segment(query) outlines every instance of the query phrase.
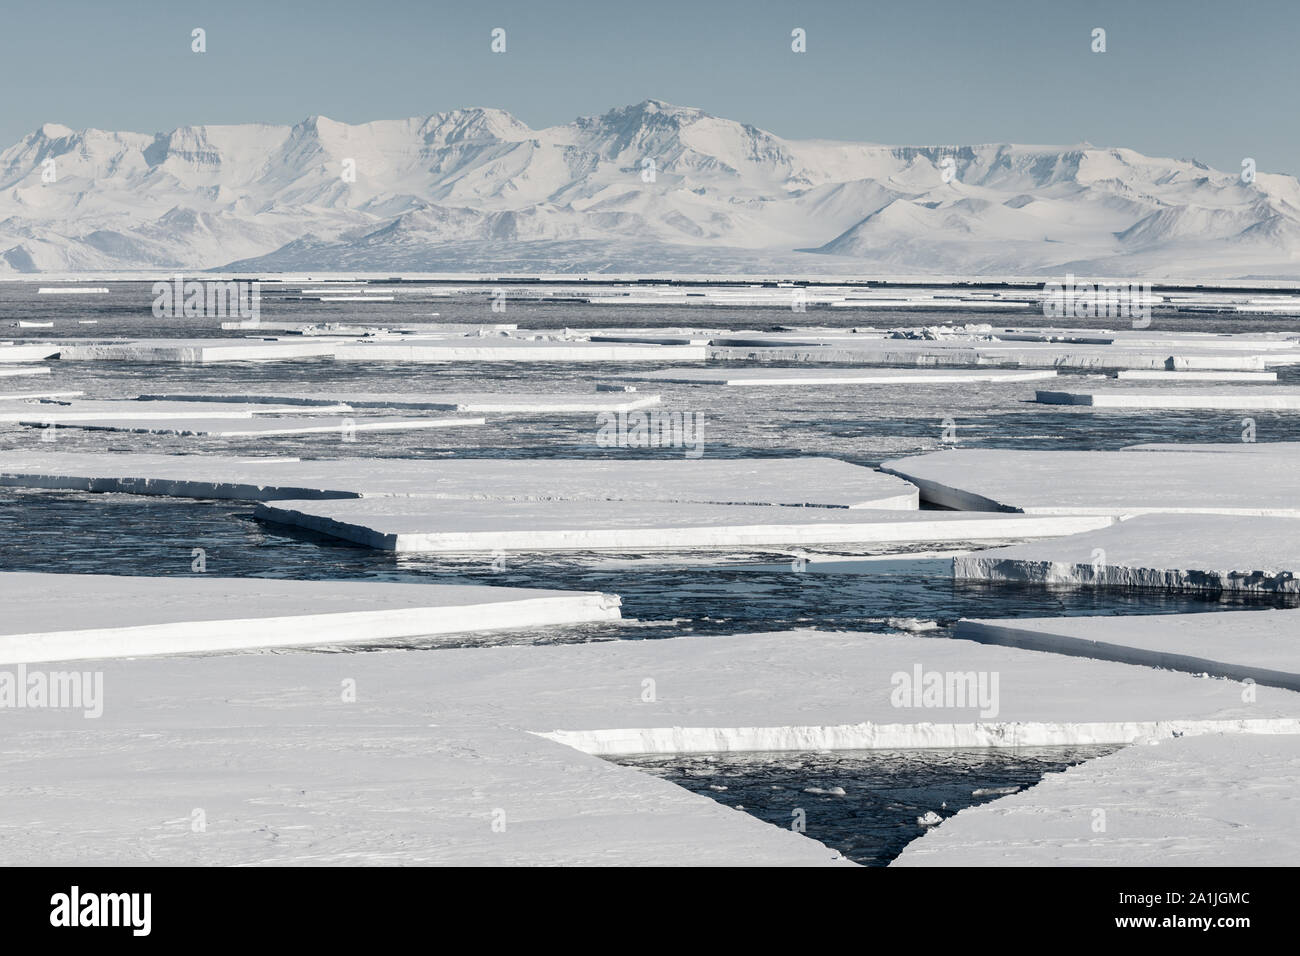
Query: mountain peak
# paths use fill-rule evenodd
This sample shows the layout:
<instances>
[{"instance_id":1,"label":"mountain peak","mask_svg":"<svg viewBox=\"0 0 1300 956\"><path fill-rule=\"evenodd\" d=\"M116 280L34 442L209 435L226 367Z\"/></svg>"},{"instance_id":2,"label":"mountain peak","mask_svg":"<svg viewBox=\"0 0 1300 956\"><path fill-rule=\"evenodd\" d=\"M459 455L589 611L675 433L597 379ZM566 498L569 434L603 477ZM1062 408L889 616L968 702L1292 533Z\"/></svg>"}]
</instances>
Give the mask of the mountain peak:
<instances>
[{"instance_id":1,"label":"mountain peak","mask_svg":"<svg viewBox=\"0 0 1300 956\"><path fill-rule=\"evenodd\" d=\"M74 130L66 126L57 123L47 122L37 129L36 134L47 139L59 139L74 135Z\"/></svg>"}]
</instances>

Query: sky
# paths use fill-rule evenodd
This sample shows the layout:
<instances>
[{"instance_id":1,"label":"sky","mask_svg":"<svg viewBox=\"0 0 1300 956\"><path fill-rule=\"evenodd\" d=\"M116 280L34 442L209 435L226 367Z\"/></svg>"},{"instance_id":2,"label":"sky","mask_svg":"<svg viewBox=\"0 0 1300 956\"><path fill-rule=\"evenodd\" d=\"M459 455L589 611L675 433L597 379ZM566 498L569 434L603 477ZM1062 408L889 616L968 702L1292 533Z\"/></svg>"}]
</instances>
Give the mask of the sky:
<instances>
[{"instance_id":1,"label":"sky","mask_svg":"<svg viewBox=\"0 0 1300 956\"><path fill-rule=\"evenodd\" d=\"M905 145L949 145L998 142L1129 147L1150 155L1194 159L1234 171L1250 156L1261 171L1299 174L1300 2L1281 0L1222 2L1147 0L909 0L885 4L864 0L690 0L593 0L449 3L411 0L211 0L46 0L6 4L0 36L0 147L12 144L45 123L153 133L185 125L256 122L291 124L315 113L349 123L414 116L468 106L497 106L537 129L652 98L701 109L794 139L820 138ZM191 31L205 29L207 52L191 52ZM492 53L492 29L505 29L506 52ZM806 30L806 53L791 51L793 29ZM1106 30L1106 52L1092 52L1094 28Z\"/></svg>"}]
</instances>

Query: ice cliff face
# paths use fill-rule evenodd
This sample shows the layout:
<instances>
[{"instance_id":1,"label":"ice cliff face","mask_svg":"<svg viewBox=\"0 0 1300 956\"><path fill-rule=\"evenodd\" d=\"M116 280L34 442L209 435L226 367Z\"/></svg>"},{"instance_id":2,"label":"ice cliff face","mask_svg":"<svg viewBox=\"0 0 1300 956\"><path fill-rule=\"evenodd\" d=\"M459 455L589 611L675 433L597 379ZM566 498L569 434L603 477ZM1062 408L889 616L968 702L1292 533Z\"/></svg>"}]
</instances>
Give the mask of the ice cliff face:
<instances>
[{"instance_id":1,"label":"ice cliff face","mask_svg":"<svg viewBox=\"0 0 1300 956\"><path fill-rule=\"evenodd\" d=\"M897 147L821 141L794 141L695 109L652 100L538 131L500 110L479 108L352 126L316 116L290 127L257 124L187 127L155 135L72 129L49 123L0 153L0 272L189 268L413 270L519 268L558 271L755 271L1057 274L1067 271L1137 276L1300 275L1300 184L1292 177L1259 173L1251 182L1193 161L1150 158L1127 149L1004 145Z\"/></svg>"}]
</instances>

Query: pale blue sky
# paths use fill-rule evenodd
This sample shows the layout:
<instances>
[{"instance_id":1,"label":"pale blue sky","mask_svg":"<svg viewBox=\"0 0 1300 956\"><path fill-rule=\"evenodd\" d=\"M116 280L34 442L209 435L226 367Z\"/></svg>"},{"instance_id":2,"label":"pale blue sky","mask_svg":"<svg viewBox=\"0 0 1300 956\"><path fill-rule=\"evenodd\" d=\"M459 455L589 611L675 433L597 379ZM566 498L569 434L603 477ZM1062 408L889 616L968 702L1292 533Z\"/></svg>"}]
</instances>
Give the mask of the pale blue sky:
<instances>
[{"instance_id":1,"label":"pale blue sky","mask_svg":"<svg viewBox=\"0 0 1300 956\"><path fill-rule=\"evenodd\" d=\"M651 98L695 106L793 138L828 138L902 144L1026 143L1124 145L1155 155L1194 157L1229 170L1251 155L1263 171L1300 173L1300 128L1296 106L1300 82L1300 3L1283 0L1075 2L1055 0L912 0L888 4L847 0L698 0L446 3L411 0L211 0L43 0L6 5L0 37L0 144L8 145L45 122L153 132L193 123L294 122L317 112L347 122L421 115L462 106L496 106L539 128ZM507 53L491 54L489 32L499 25L507 30ZM1089 50L1091 29L1106 28L1108 51L1097 55ZM190 53L190 30L207 29L208 53ZM790 52L790 30L807 29L808 52Z\"/></svg>"}]
</instances>

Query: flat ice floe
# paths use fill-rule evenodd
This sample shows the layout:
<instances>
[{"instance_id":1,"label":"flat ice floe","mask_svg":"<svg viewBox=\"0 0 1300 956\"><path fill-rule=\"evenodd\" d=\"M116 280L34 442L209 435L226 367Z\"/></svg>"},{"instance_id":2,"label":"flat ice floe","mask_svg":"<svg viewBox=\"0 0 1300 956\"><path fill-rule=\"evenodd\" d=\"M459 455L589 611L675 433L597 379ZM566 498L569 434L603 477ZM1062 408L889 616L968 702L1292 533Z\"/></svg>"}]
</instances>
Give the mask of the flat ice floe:
<instances>
[{"instance_id":1,"label":"flat ice floe","mask_svg":"<svg viewBox=\"0 0 1300 956\"><path fill-rule=\"evenodd\" d=\"M391 321L357 317L333 320L313 321L272 321L263 319L221 322L222 330L271 331L284 331L312 335L342 335L357 337L379 332L406 332L451 333L491 332L513 331L517 329L517 323L458 323Z\"/></svg>"},{"instance_id":2,"label":"flat ice floe","mask_svg":"<svg viewBox=\"0 0 1300 956\"><path fill-rule=\"evenodd\" d=\"M60 348L56 343L25 343L21 344L9 343L0 345L0 362L30 362L41 361L53 358L58 355Z\"/></svg>"},{"instance_id":3,"label":"flat ice floe","mask_svg":"<svg viewBox=\"0 0 1300 956\"><path fill-rule=\"evenodd\" d=\"M450 507L446 501L406 496L325 501L278 501L259 505L255 515L266 520L299 526L374 548L403 552L490 552L497 549L526 551L647 550L822 544L993 540L1066 534L1109 524L1112 518L1096 516L1027 516L896 510L841 509L614 501L461 501Z\"/></svg>"},{"instance_id":4,"label":"flat ice floe","mask_svg":"<svg viewBox=\"0 0 1300 956\"><path fill-rule=\"evenodd\" d=\"M983 643L1215 676L1300 691L1300 610L1250 610L1166 615L1087 616L960 621L953 636Z\"/></svg>"},{"instance_id":5,"label":"flat ice floe","mask_svg":"<svg viewBox=\"0 0 1300 956\"><path fill-rule=\"evenodd\" d=\"M122 341L96 341L86 340L63 343L58 346L58 359L66 361L128 361L132 362L196 364L232 361L274 361L294 359L329 357L333 343L309 341L296 337L287 339L249 337L226 339L146 339Z\"/></svg>"},{"instance_id":6,"label":"flat ice floe","mask_svg":"<svg viewBox=\"0 0 1300 956\"><path fill-rule=\"evenodd\" d=\"M1118 380L1136 380L1166 382L1211 381L1231 381L1264 382L1276 381L1278 376L1276 371L1167 371L1145 370L1120 370L1117 374Z\"/></svg>"},{"instance_id":7,"label":"flat ice floe","mask_svg":"<svg viewBox=\"0 0 1300 956\"><path fill-rule=\"evenodd\" d=\"M1300 518L1204 514L1186 515L1146 514L1099 529L1058 538L968 554L953 558L954 578L968 580L1173 589L1283 592L1300 592Z\"/></svg>"},{"instance_id":8,"label":"flat ice floe","mask_svg":"<svg viewBox=\"0 0 1300 956\"><path fill-rule=\"evenodd\" d=\"M1289 364L1300 360L1295 352L1281 350L1255 351L1232 349L1167 348L1045 343L1010 343L956 339L943 340L877 339L864 338L860 341L829 340L822 344L792 344L773 341L769 344L711 345L707 351L710 359L788 362L818 362L882 366L996 366L1038 368L1070 368L1100 371L1127 369L1173 370L1264 370L1266 365Z\"/></svg>"},{"instance_id":9,"label":"flat ice floe","mask_svg":"<svg viewBox=\"0 0 1300 956\"><path fill-rule=\"evenodd\" d=\"M153 363L201 364L217 362L256 361L260 362L329 357L335 346L334 342L309 340L297 337L291 339L145 339L123 342L84 342L60 344L55 347L55 353L62 361L123 361Z\"/></svg>"},{"instance_id":10,"label":"flat ice floe","mask_svg":"<svg viewBox=\"0 0 1300 956\"><path fill-rule=\"evenodd\" d=\"M148 420L251 419L256 416L300 413L306 410L299 406L277 406L247 403L147 402L124 400L72 400L53 402L18 402L0 406L0 422L79 422ZM334 404L324 408L311 409L315 413L352 411L347 405Z\"/></svg>"},{"instance_id":11,"label":"flat ice floe","mask_svg":"<svg viewBox=\"0 0 1300 956\"><path fill-rule=\"evenodd\" d=\"M881 369L865 372L831 369L744 368L740 369L709 368L705 369L672 369L616 375L619 380L708 385L739 386L828 385L845 384L918 384L1012 382L1039 380L1056 378L1056 370L1006 371L968 369L941 369L922 371L911 369Z\"/></svg>"},{"instance_id":12,"label":"flat ice floe","mask_svg":"<svg viewBox=\"0 0 1300 956\"><path fill-rule=\"evenodd\" d=\"M1226 866L1293 866L1300 855L1300 831L1295 824L1294 794L1300 789L1300 736L1212 735L1158 741L1154 746L1137 745L1045 777L1037 786L981 806L967 808L907 846L893 866L1180 866L1214 868Z\"/></svg>"},{"instance_id":13,"label":"flat ice floe","mask_svg":"<svg viewBox=\"0 0 1300 956\"><path fill-rule=\"evenodd\" d=\"M618 753L927 746L1012 746L1036 743L1108 743L1235 730L1229 740L1245 749L1300 727L1300 694L1268 689L1246 704L1236 682L966 642L899 636L793 633L353 655L291 653L246 657L102 662L103 716L87 721L79 710L8 709L0 770L9 789L1 831L10 863L428 863L485 865L499 863L827 863L838 855L813 839L770 825L635 769L611 765L585 752ZM894 707L896 674L928 670L1000 674L1000 712L982 719L978 707ZM203 806L208 826L202 840L192 837L190 809ZM1227 771L1239 796L1243 780L1261 779L1249 765ZM1183 850L1202 845L1194 828L1180 834Z\"/></svg>"},{"instance_id":14,"label":"flat ice floe","mask_svg":"<svg viewBox=\"0 0 1300 956\"><path fill-rule=\"evenodd\" d=\"M224 393L157 393L140 395L140 399L151 401L164 400L195 402L242 402L313 406L337 403L354 408L384 408L515 413L593 413L603 411L628 411L660 404L659 395L616 396L608 393L454 392L439 393L277 392L271 393L228 392Z\"/></svg>"},{"instance_id":15,"label":"flat ice floe","mask_svg":"<svg viewBox=\"0 0 1300 956\"><path fill-rule=\"evenodd\" d=\"M290 581L260 578L150 577L0 572L0 663L7 664L358 642L407 637L619 619L619 598L602 593L474 586L335 581Z\"/></svg>"},{"instance_id":16,"label":"flat ice floe","mask_svg":"<svg viewBox=\"0 0 1300 956\"><path fill-rule=\"evenodd\" d=\"M485 425L485 419L468 417L414 418L386 417L372 418L310 417L306 416L278 418L261 416L244 419L210 418L169 419L121 418L68 419L59 417L20 419L19 424L35 427L73 428L90 431L124 432L201 437L260 437L332 433L346 437L355 432L406 431Z\"/></svg>"},{"instance_id":17,"label":"flat ice floe","mask_svg":"<svg viewBox=\"0 0 1300 956\"><path fill-rule=\"evenodd\" d=\"M1268 442L1237 441L1216 443L1144 443L1125 447L1123 451L1208 453L1242 455L1255 455L1273 458L1282 458L1300 456L1300 442Z\"/></svg>"},{"instance_id":18,"label":"flat ice floe","mask_svg":"<svg viewBox=\"0 0 1300 956\"><path fill-rule=\"evenodd\" d=\"M938 452L883 462L882 470L902 476L919 487L924 501L961 510L1017 511L1035 514L1075 514L1204 513L1300 516L1294 456L1282 454L1235 454L1212 451L1068 451L993 449L965 449Z\"/></svg>"},{"instance_id":19,"label":"flat ice floe","mask_svg":"<svg viewBox=\"0 0 1300 956\"><path fill-rule=\"evenodd\" d=\"M0 403L17 402L30 402L36 400L65 400L79 397L85 393L81 391L39 391L35 392L0 393ZM7 420L3 417L4 407L0 404L0 421Z\"/></svg>"},{"instance_id":20,"label":"flat ice floe","mask_svg":"<svg viewBox=\"0 0 1300 956\"><path fill-rule=\"evenodd\" d=\"M48 366L30 367L14 366L16 367L0 367L0 377L16 377L23 376L44 375L48 374L52 371Z\"/></svg>"},{"instance_id":21,"label":"flat ice floe","mask_svg":"<svg viewBox=\"0 0 1300 956\"><path fill-rule=\"evenodd\" d=\"M917 489L901 479L861 466L826 458L612 460L572 459L266 459L223 456L0 451L0 486L69 489L73 490L245 500L310 499L395 495L492 500L611 500L892 509L916 509Z\"/></svg>"},{"instance_id":22,"label":"flat ice floe","mask_svg":"<svg viewBox=\"0 0 1300 956\"><path fill-rule=\"evenodd\" d=\"M1036 401L1042 404L1073 405L1103 408L1152 409L1300 409L1300 389L1264 386L1260 387L1241 386L1237 387L1206 388L1193 391L1164 388L1155 389L1117 388L1083 392L1040 390L1036 392Z\"/></svg>"},{"instance_id":23,"label":"flat ice floe","mask_svg":"<svg viewBox=\"0 0 1300 956\"><path fill-rule=\"evenodd\" d=\"M397 343L364 342L333 347L334 359L341 361L407 362L605 362L704 361L707 350L703 345L666 345L569 341L538 341L509 338L479 339L461 337L457 339L435 339Z\"/></svg>"}]
</instances>

